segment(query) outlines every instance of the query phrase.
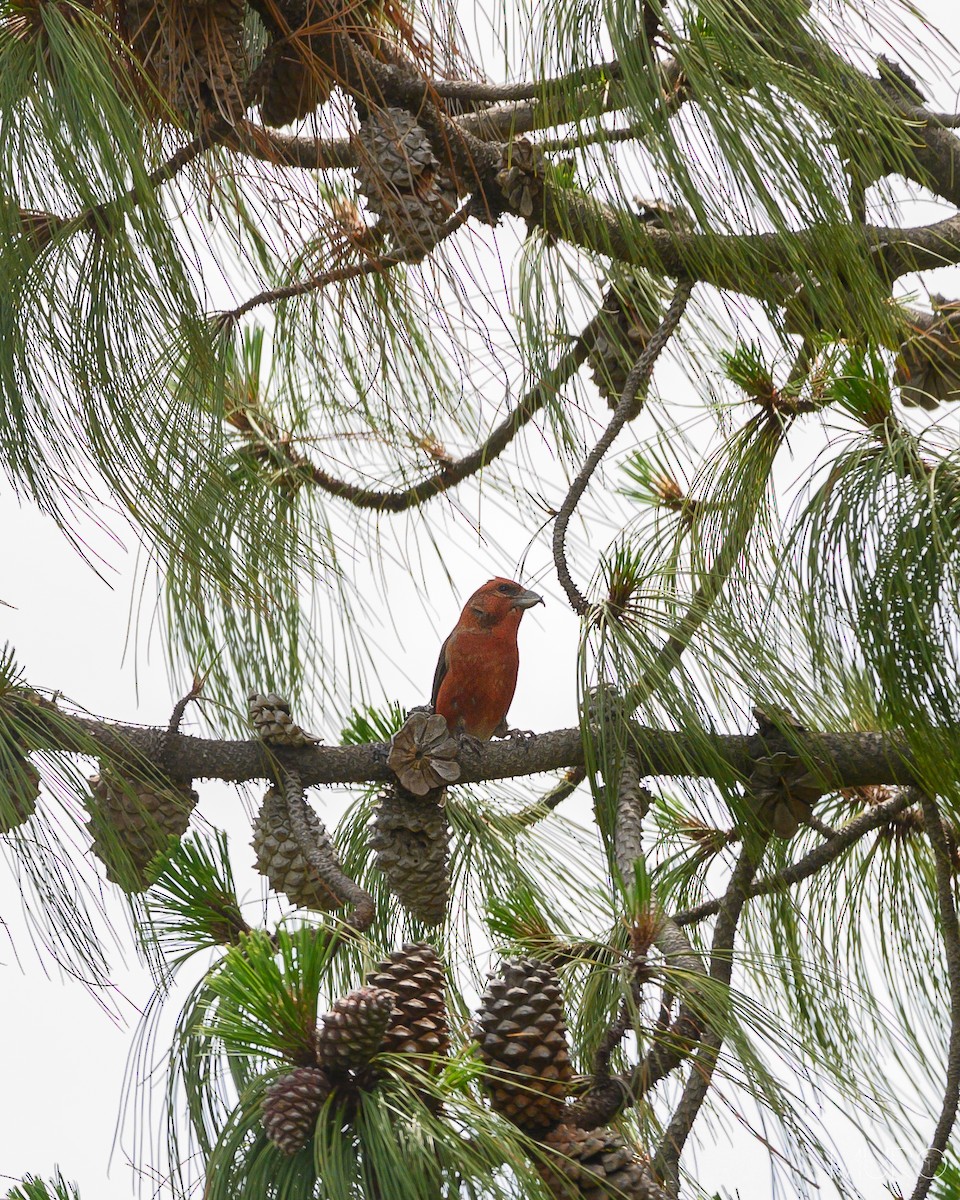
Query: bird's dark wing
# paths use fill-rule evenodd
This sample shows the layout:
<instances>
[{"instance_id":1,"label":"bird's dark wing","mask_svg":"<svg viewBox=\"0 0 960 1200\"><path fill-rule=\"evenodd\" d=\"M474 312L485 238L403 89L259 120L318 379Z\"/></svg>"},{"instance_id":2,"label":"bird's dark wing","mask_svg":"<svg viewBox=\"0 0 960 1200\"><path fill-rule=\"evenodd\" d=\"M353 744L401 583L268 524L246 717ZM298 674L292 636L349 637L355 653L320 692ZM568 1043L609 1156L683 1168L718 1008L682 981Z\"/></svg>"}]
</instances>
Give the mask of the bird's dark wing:
<instances>
[{"instance_id":1,"label":"bird's dark wing","mask_svg":"<svg viewBox=\"0 0 960 1200\"><path fill-rule=\"evenodd\" d=\"M448 671L447 648L453 635L451 634L445 640L441 647L438 661L433 681L431 699L431 704L435 707L442 682Z\"/></svg>"}]
</instances>

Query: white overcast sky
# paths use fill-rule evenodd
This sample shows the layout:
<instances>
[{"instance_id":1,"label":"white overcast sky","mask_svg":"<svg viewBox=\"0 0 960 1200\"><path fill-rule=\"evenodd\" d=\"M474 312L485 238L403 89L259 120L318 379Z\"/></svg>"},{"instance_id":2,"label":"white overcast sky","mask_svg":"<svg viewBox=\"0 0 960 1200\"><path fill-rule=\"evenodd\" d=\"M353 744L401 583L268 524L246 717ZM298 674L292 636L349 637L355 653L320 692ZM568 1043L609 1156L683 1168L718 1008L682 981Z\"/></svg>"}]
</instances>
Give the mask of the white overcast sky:
<instances>
[{"instance_id":1,"label":"white overcast sky","mask_svg":"<svg viewBox=\"0 0 960 1200\"><path fill-rule=\"evenodd\" d=\"M49 1178L58 1163L67 1178L78 1182L84 1200L118 1200L131 1196L137 1184L127 1160L134 1148L128 1125L115 1142L119 1100L133 1028L151 992L151 983L128 948L125 967L114 952L116 986L103 1010L80 985L50 970L32 948L15 884L6 872L0 874L0 1010L3 1050L0 1060L0 1187L29 1171ZM97 577L68 545L52 523L28 507L19 507L9 489L0 485L0 546L6 567L0 586L0 598L12 607L0 609L0 642L11 641L31 683L59 690L94 713L149 724L166 723L173 698L158 645L133 652L128 640L132 585L136 575L134 550L113 553L110 585ZM526 615L521 633L523 670L510 718L521 728L547 729L575 724L577 624L550 577L535 583L547 595L549 604ZM455 620L459 604L450 589L438 588L425 608L411 591L404 594L406 642L384 674L384 691L408 705L426 698L439 641ZM736 1188L745 1200L757 1200L770 1194L764 1154L754 1142L705 1156L702 1164L711 1186ZM491 574L512 574L525 546L508 545L506 562L477 542L451 547L452 575L461 582L460 599ZM243 862L250 831L230 788L201 786L201 808L212 823L226 825ZM960 6L953 0L926 0L918 8L949 37L960 43ZM870 1156L838 1127L857 1176L881 1186ZM934 97L935 106L956 112L959 72ZM960 274L942 272L938 285L950 296L960 295ZM257 896L251 872L248 896ZM392 636L385 621L382 637Z\"/></svg>"}]
</instances>

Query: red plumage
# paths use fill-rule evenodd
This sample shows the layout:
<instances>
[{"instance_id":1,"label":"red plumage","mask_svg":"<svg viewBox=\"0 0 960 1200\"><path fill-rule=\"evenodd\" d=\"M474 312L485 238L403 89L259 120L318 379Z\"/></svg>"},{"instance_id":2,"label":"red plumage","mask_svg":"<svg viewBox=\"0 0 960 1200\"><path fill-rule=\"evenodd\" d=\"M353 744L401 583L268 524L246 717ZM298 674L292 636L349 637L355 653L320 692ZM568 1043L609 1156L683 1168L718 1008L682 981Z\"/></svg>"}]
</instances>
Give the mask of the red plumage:
<instances>
[{"instance_id":1,"label":"red plumage","mask_svg":"<svg viewBox=\"0 0 960 1200\"><path fill-rule=\"evenodd\" d=\"M468 600L455 627L443 644L434 679L431 701L436 712L445 718L451 730L483 740L506 732L506 715L515 692L519 660L517 638L519 624L525 610L543 601L539 595L510 580L498 577L485 583Z\"/></svg>"}]
</instances>

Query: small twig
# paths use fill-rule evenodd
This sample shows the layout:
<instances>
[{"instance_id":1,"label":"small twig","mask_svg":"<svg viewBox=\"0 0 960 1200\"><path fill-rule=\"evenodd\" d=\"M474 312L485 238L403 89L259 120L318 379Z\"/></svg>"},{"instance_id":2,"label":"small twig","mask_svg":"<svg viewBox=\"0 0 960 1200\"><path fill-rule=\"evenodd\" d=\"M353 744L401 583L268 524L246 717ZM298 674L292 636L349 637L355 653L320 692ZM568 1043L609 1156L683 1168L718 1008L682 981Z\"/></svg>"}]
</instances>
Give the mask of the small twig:
<instances>
[{"instance_id":1,"label":"small twig","mask_svg":"<svg viewBox=\"0 0 960 1200\"><path fill-rule=\"evenodd\" d=\"M586 768L576 767L566 771L562 779L540 799L518 811L513 818L513 822L522 827L533 825L551 812L573 793L586 777Z\"/></svg>"},{"instance_id":2,"label":"small twig","mask_svg":"<svg viewBox=\"0 0 960 1200\"><path fill-rule=\"evenodd\" d=\"M775 892L790 886L817 873L868 833L888 822L913 803L909 791L905 788L891 800L872 807L845 825L831 838L816 847L801 859L777 872L753 883L747 892L750 898ZM673 919L680 927L698 922L719 912L722 900L714 899L687 910L674 914Z\"/></svg>"},{"instance_id":3,"label":"small twig","mask_svg":"<svg viewBox=\"0 0 960 1200\"><path fill-rule=\"evenodd\" d=\"M623 997L617 1016L607 1029L595 1054L593 1068L593 1084L601 1086L611 1079L610 1062L613 1053L633 1024L640 1005L641 993L640 973L645 967L645 959L635 963L630 985L630 995Z\"/></svg>"},{"instance_id":4,"label":"small twig","mask_svg":"<svg viewBox=\"0 0 960 1200\"><path fill-rule=\"evenodd\" d=\"M679 1161L684 1146L709 1091L718 1055L724 1040L720 1022L712 1022L701 1038L700 1045L692 1062L684 1090L653 1160L654 1173L664 1181L668 1192L676 1197L679 1187ZM735 935L740 916L749 893L750 884L766 844L765 840L759 844L745 845L733 871L719 910L712 943L709 974L712 980L728 989L732 976Z\"/></svg>"},{"instance_id":5,"label":"small twig","mask_svg":"<svg viewBox=\"0 0 960 1200\"><path fill-rule=\"evenodd\" d=\"M658 328L648 342L627 377L623 392L612 418L569 489L556 518L553 536L553 556L558 578L574 611L582 617L590 605L572 580L565 554L565 540L568 523L596 468L626 422L638 414L645 400L656 361L682 317L694 285L692 281L683 281L678 284L670 304Z\"/></svg>"},{"instance_id":6,"label":"small twig","mask_svg":"<svg viewBox=\"0 0 960 1200\"><path fill-rule=\"evenodd\" d=\"M372 897L353 880L345 875L332 855L323 853L312 836L305 817L306 803L300 776L288 768L280 768L279 773L282 794L285 800L292 833L304 858L315 871L322 882L339 898L354 907L343 920L344 925L357 932L364 932L372 923L375 916L375 906Z\"/></svg>"},{"instance_id":7,"label":"small twig","mask_svg":"<svg viewBox=\"0 0 960 1200\"><path fill-rule=\"evenodd\" d=\"M837 836L837 830L828 825L814 814L811 813L802 819L800 823L820 834L825 839L831 839Z\"/></svg>"},{"instance_id":8,"label":"small twig","mask_svg":"<svg viewBox=\"0 0 960 1200\"><path fill-rule=\"evenodd\" d=\"M180 726L186 709L191 702L198 698L201 693L206 680L206 675L195 675L190 689L187 694L177 701L171 715L166 732L168 739L172 739L180 730Z\"/></svg>"},{"instance_id":9,"label":"small twig","mask_svg":"<svg viewBox=\"0 0 960 1200\"><path fill-rule=\"evenodd\" d=\"M171 180L186 166L222 140L229 127L225 121L217 120L199 135L178 150L146 177L146 183L155 190ZM115 218L131 206L135 206L141 201L142 191L132 187L127 192L86 210L75 218L79 226L95 232L110 228Z\"/></svg>"},{"instance_id":10,"label":"small twig","mask_svg":"<svg viewBox=\"0 0 960 1200\"><path fill-rule=\"evenodd\" d=\"M384 273L397 265L420 261L422 247L415 253L409 249L399 249L390 253L362 263L342 266L319 274L299 283L262 291L233 309L216 314L217 325L224 326L237 321L249 311L262 305L296 297L321 289L331 284L369 275ZM431 250L461 227L472 214L471 204L467 202L447 219L436 231L437 235Z\"/></svg>"},{"instance_id":11,"label":"small twig","mask_svg":"<svg viewBox=\"0 0 960 1200\"><path fill-rule=\"evenodd\" d=\"M650 130L649 123L638 123L619 128L600 127L585 133L570 135L558 138L545 138L536 142L537 147L544 153L567 153L581 149L587 146L596 144L607 146L627 141L640 140L649 136Z\"/></svg>"},{"instance_id":12,"label":"small twig","mask_svg":"<svg viewBox=\"0 0 960 1200\"><path fill-rule=\"evenodd\" d=\"M575 122L583 118L583 96L557 91L545 104L542 95L527 101L509 101L457 117L459 127L484 139L503 140L529 133L537 129ZM682 72L676 59L664 59L658 64L661 86L660 108L668 115L676 112L689 97L689 91L683 85ZM627 92L614 79L611 86L604 88L601 94L591 97L591 104L599 107L601 112L618 111L629 104Z\"/></svg>"},{"instance_id":13,"label":"small twig","mask_svg":"<svg viewBox=\"0 0 960 1200\"><path fill-rule=\"evenodd\" d=\"M960 1101L960 931L953 891L953 864L940 813L935 798L921 790L919 797L924 816L925 828L933 850L936 876L936 887L941 929L946 960L950 999L950 1026L943 1100L939 1118L910 1200L924 1200L940 1166L954 1126Z\"/></svg>"}]
</instances>

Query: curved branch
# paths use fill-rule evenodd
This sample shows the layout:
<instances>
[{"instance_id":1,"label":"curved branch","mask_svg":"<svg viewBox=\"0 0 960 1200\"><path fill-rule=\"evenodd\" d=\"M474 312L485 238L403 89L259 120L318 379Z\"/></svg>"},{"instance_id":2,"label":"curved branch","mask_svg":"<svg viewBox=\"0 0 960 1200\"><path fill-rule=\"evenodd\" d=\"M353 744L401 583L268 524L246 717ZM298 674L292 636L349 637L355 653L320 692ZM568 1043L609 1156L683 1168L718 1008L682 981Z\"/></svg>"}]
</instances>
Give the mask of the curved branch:
<instances>
[{"instance_id":1,"label":"curved branch","mask_svg":"<svg viewBox=\"0 0 960 1200\"><path fill-rule=\"evenodd\" d=\"M919 798L923 811L925 828L933 849L936 877L936 889L947 968L950 998L950 1027L943 1100L940 1116L910 1200L924 1200L940 1166L954 1126L960 1101L960 931L953 891L953 866L939 810L934 798L922 791Z\"/></svg>"},{"instance_id":2,"label":"curved branch","mask_svg":"<svg viewBox=\"0 0 960 1200\"><path fill-rule=\"evenodd\" d=\"M338 267L296 284L262 291L233 309L215 315L220 326L234 322L251 310L262 305L296 297L321 289L331 284L372 274L381 274L398 265L420 261L423 256L424 247L418 247L416 252L409 249L401 249L365 262ZM438 227L432 249L461 227L472 214L471 204L466 203Z\"/></svg>"},{"instance_id":3,"label":"curved branch","mask_svg":"<svg viewBox=\"0 0 960 1200\"><path fill-rule=\"evenodd\" d=\"M296 772L283 767L279 772L282 795L285 803L291 831L301 853L323 883L337 898L354 906L344 919L344 925L357 932L364 932L372 923L376 913L374 901L368 893L343 872L328 845L325 852L312 835L306 819L307 806L300 777Z\"/></svg>"},{"instance_id":4,"label":"curved branch","mask_svg":"<svg viewBox=\"0 0 960 1200\"><path fill-rule=\"evenodd\" d=\"M407 511L449 490L481 470L497 458L525 426L573 376L587 358L594 339L606 318L600 312L581 332L572 345L549 371L521 399L508 415L477 448L459 459L447 462L435 472L404 489L390 490L365 487L337 478L313 463L294 446L292 438L272 428L270 441L262 441L264 449L274 455L283 455L285 466L296 472L298 480L312 485L359 508L391 513Z\"/></svg>"},{"instance_id":5,"label":"curved branch","mask_svg":"<svg viewBox=\"0 0 960 1200\"><path fill-rule=\"evenodd\" d=\"M459 459L445 464L433 474L402 490L390 491L366 488L340 480L317 467L308 466L308 480L323 490L358 507L393 513L405 511L449 490L482 469L500 455L519 432L573 376L587 357L590 334L596 319L558 361L548 374L524 395L513 410L475 450Z\"/></svg>"},{"instance_id":6,"label":"curved branch","mask_svg":"<svg viewBox=\"0 0 960 1200\"><path fill-rule=\"evenodd\" d=\"M886 824L913 803L909 790L905 788L890 800L874 806L842 827L835 835L817 846L804 857L775 873L751 884L748 897L770 894L791 886L817 873L868 833ZM718 898L674 914L673 918L679 926L692 924L718 913L721 903Z\"/></svg>"},{"instance_id":7,"label":"curved branch","mask_svg":"<svg viewBox=\"0 0 960 1200\"><path fill-rule=\"evenodd\" d=\"M668 1191L676 1197L679 1187L679 1161L684 1146L709 1091L719 1052L724 1040L722 1028L714 1020L700 1039L700 1045L692 1062L684 1090L653 1160L653 1168L656 1175L665 1181ZM733 948L739 919L748 896L750 884L766 844L766 838L761 843L745 845L734 869L720 907L712 941L709 975L711 979L722 986L727 995L723 1016L728 1005L728 991L733 971Z\"/></svg>"},{"instance_id":8,"label":"curved branch","mask_svg":"<svg viewBox=\"0 0 960 1200\"><path fill-rule=\"evenodd\" d=\"M573 582L565 556L565 536L570 519L596 468L626 422L638 414L645 399L656 361L681 319L693 288L693 283L685 281L679 284L658 328L651 337L628 374L622 395L611 420L571 485L558 513L553 534L553 556L558 578L574 611L582 616L589 608L588 602Z\"/></svg>"}]
</instances>

